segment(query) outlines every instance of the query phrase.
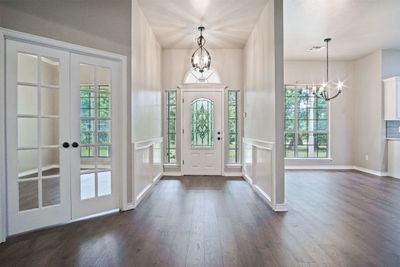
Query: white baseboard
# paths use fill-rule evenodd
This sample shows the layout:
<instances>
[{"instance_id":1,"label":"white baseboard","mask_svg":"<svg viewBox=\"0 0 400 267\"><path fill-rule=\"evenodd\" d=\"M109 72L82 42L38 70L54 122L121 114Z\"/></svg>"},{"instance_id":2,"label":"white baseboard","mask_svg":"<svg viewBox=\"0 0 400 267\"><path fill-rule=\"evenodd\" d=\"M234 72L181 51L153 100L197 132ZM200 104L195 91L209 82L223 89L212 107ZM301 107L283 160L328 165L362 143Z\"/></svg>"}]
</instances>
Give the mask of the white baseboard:
<instances>
[{"instance_id":1,"label":"white baseboard","mask_svg":"<svg viewBox=\"0 0 400 267\"><path fill-rule=\"evenodd\" d=\"M136 199L134 204L134 208L136 208L145 197L150 190L154 185L154 183L150 183L152 184L147 185L138 195Z\"/></svg>"},{"instance_id":2,"label":"white baseboard","mask_svg":"<svg viewBox=\"0 0 400 267\"><path fill-rule=\"evenodd\" d=\"M162 178L163 174L161 171L153 180L153 183L156 183Z\"/></svg>"},{"instance_id":3,"label":"white baseboard","mask_svg":"<svg viewBox=\"0 0 400 267\"><path fill-rule=\"evenodd\" d=\"M287 212L288 210L288 209L285 203L278 203L280 204L275 204L274 211L277 212Z\"/></svg>"},{"instance_id":4,"label":"white baseboard","mask_svg":"<svg viewBox=\"0 0 400 267\"><path fill-rule=\"evenodd\" d=\"M273 203L270 196L262 190L259 186L252 184L251 186L258 196L263 200L270 206L273 211L278 212L286 212L288 211L287 207L285 203L273 204Z\"/></svg>"},{"instance_id":5,"label":"white baseboard","mask_svg":"<svg viewBox=\"0 0 400 267\"><path fill-rule=\"evenodd\" d=\"M383 177L384 176L388 176L388 173L386 172L377 171L361 167L355 166L353 166L353 169L358 171L374 175Z\"/></svg>"},{"instance_id":6,"label":"white baseboard","mask_svg":"<svg viewBox=\"0 0 400 267\"><path fill-rule=\"evenodd\" d=\"M122 211L128 211L134 209L135 209L135 204L133 203L128 203L126 207L127 208Z\"/></svg>"},{"instance_id":7,"label":"white baseboard","mask_svg":"<svg viewBox=\"0 0 400 267\"><path fill-rule=\"evenodd\" d=\"M243 173L242 176L245 180L247 182L252 186L253 185L253 181L248 175Z\"/></svg>"},{"instance_id":8,"label":"white baseboard","mask_svg":"<svg viewBox=\"0 0 400 267\"><path fill-rule=\"evenodd\" d=\"M291 165L289 166L285 166L285 170L349 170L353 169L353 166L343 165Z\"/></svg>"},{"instance_id":9,"label":"white baseboard","mask_svg":"<svg viewBox=\"0 0 400 267\"><path fill-rule=\"evenodd\" d=\"M132 207L134 209L139 205L141 201L145 198L150 191L161 178L163 175L163 173L159 173L154 179L153 177L153 183L150 184L145 187L138 195L135 202L131 204L128 204L128 207Z\"/></svg>"},{"instance_id":10,"label":"white baseboard","mask_svg":"<svg viewBox=\"0 0 400 267\"><path fill-rule=\"evenodd\" d=\"M377 171L361 167L356 166L340 165L311 165L295 166L291 165L293 166L285 166L285 170L358 170L358 171L378 176L388 176L388 173L386 172Z\"/></svg>"},{"instance_id":11,"label":"white baseboard","mask_svg":"<svg viewBox=\"0 0 400 267\"><path fill-rule=\"evenodd\" d=\"M223 176L228 177L239 177L237 176L241 177L243 176L242 173L243 172L225 172L224 171Z\"/></svg>"},{"instance_id":12,"label":"white baseboard","mask_svg":"<svg viewBox=\"0 0 400 267\"><path fill-rule=\"evenodd\" d=\"M173 171L164 171L162 174L162 176L171 177L175 177L175 176L179 177L183 175L182 174L181 172Z\"/></svg>"}]
</instances>

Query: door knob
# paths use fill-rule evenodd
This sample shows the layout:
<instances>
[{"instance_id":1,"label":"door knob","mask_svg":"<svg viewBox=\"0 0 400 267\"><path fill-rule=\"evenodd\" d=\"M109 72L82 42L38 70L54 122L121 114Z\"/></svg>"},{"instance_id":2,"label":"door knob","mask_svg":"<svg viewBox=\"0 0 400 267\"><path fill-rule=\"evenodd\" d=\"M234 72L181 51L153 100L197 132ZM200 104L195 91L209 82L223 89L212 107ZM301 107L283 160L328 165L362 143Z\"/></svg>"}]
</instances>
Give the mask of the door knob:
<instances>
[{"instance_id":1,"label":"door knob","mask_svg":"<svg viewBox=\"0 0 400 267\"><path fill-rule=\"evenodd\" d=\"M68 142L65 142L61 145L65 148L68 148L70 146Z\"/></svg>"},{"instance_id":2,"label":"door knob","mask_svg":"<svg viewBox=\"0 0 400 267\"><path fill-rule=\"evenodd\" d=\"M72 147L76 148L79 147L79 143L75 142L73 142L72 145Z\"/></svg>"},{"instance_id":3,"label":"door knob","mask_svg":"<svg viewBox=\"0 0 400 267\"><path fill-rule=\"evenodd\" d=\"M218 131L217 134L220 135L222 133Z\"/></svg>"},{"instance_id":4,"label":"door knob","mask_svg":"<svg viewBox=\"0 0 400 267\"><path fill-rule=\"evenodd\" d=\"M216 138L219 140L221 140L221 137Z\"/></svg>"}]
</instances>

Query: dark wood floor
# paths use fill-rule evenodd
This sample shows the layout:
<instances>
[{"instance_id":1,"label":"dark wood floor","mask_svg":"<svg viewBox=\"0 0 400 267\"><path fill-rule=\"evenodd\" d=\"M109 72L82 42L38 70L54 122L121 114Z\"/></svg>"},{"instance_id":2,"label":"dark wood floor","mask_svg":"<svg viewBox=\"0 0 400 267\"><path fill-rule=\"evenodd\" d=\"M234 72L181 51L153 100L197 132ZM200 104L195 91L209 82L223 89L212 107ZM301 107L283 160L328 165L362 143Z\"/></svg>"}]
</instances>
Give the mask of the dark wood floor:
<instances>
[{"instance_id":1,"label":"dark wood floor","mask_svg":"<svg viewBox=\"0 0 400 267\"><path fill-rule=\"evenodd\" d=\"M350 171L289 171L287 175L286 190L289 213L274 214L267 205L253 193L249 185L239 178L205 177L188 177L162 180L136 210L75 223L11 238L4 244L0 244L0 266L7 266L250 266L400 266L400 181L389 178L380 178Z\"/></svg>"}]
</instances>

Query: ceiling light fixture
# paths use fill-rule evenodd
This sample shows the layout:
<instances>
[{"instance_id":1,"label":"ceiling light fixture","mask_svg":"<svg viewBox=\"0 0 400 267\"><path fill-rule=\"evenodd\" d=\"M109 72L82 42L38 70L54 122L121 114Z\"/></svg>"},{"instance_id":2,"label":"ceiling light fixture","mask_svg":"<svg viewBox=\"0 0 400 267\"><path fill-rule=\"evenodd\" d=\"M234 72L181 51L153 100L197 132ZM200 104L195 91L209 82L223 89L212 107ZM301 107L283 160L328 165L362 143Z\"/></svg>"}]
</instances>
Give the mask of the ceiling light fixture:
<instances>
[{"instance_id":1,"label":"ceiling light fixture","mask_svg":"<svg viewBox=\"0 0 400 267\"><path fill-rule=\"evenodd\" d=\"M329 96L332 89L332 83L329 79L329 43L331 40L331 38L327 38L323 41L326 43L326 81L322 83L322 85L317 88L317 86L313 86L312 90L313 94L319 98L326 100L324 101L329 101L335 98L341 94L343 90L344 84L343 82L339 81L335 84L336 93L332 96Z\"/></svg>"},{"instance_id":2,"label":"ceiling light fixture","mask_svg":"<svg viewBox=\"0 0 400 267\"><path fill-rule=\"evenodd\" d=\"M203 37L202 33L205 29L205 27L201 26L197 28L200 32L200 35L196 40L198 47L193 54L191 58L191 63L195 71L200 71L198 72L203 73L205 71L210 69L211 62L211 58L210 54L204 46L206 42L205 38Z\"/></svg>"}]
</instances>

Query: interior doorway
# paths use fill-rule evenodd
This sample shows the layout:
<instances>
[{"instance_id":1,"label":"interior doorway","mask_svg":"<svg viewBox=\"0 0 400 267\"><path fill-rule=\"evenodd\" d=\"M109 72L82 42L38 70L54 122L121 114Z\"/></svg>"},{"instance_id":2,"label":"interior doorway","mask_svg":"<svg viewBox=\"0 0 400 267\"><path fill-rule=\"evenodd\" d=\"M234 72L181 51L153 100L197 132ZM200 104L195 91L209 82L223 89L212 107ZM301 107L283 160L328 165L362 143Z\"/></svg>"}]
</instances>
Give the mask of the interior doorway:
<instances>
[{"instance_id":1,"label":"interior doorway","mask_svg":"<svg viewBox=\"0 0 400 267\"><path fill-rule=\"evenodd\" d=\"M118 131L121 114L121 61L110 59L100 56L80 54L61 48L21 41L7 39L5 43L6 95L7 183L7 234L11 235L78 219L119 208L119 185L121 154L121 139Z\"/></svg>"}]
</instances>

